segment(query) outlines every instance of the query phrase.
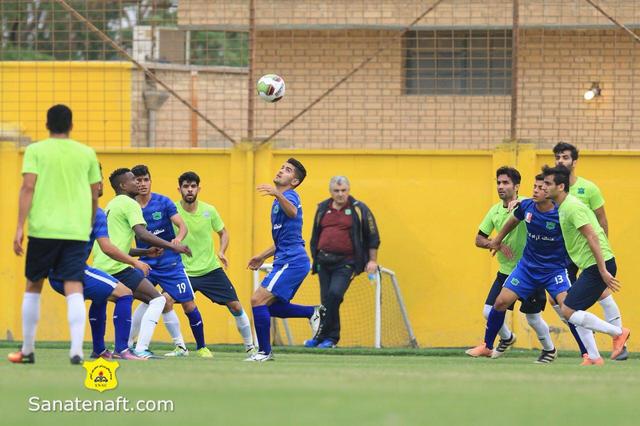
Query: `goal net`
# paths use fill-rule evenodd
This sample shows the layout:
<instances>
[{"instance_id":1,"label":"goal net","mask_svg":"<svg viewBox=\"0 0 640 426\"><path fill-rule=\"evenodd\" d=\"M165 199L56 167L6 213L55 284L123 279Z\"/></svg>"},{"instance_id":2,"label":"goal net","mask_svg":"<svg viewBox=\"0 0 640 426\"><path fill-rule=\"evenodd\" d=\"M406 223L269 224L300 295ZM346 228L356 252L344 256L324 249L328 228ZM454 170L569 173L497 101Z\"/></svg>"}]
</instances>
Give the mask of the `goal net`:
<instances>
[{"instance_id":1,"label":"goal net","mask_svg":"<svg viewBox=\"0 0 640 426\"><path fill-rule=\"evenodd\" d=\"M380 268L380 272L371 281L366 273L361 274L352 281L340 308L341 330L340 347L418 347L403 301L399 285L395 273L387 268ZM307 319L290 319L272 318L274 344L289 345L302 345L304 341L313 336ZM304 305L320 305L320 292L318 276L309 274L291 302ZM254 272L254 288L258 287L264 276L272 270L272 264L265 264L259 270Z\"/></svg>"}]
</instances>

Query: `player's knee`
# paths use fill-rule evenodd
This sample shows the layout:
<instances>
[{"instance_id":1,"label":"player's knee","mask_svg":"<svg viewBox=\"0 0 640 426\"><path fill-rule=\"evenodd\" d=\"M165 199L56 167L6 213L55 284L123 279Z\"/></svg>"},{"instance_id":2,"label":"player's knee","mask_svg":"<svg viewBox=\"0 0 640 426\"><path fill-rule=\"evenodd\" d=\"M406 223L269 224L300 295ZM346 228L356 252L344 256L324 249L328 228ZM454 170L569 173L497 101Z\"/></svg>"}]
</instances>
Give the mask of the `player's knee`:
<instances>
[{"instance_id":1,"label":"player's knee","mask_svg":"<svg viewBox=\"0 0 640 426\"><path fill-rule=\"evenodd\" d=\"M561 312L565 319L568 321L575 311L565 305L562 305L561 308Z\"/></svg>"},{"instance_id":2,"label":"player's knee","mask_svg":"<svg viewBox=\"0 0 640 426\"><path fill-rule=\"evenodd\" d=\"M195 310L196 309L196 305L194 301L186 301L188 302L183 302L182 305L183 308L185 313L189 313Z\"/></svg>"},{"instance_id":3,"label":"player's knee","mask_svg":"<svg viewBox=\"0 0 640 426\"><path fill-rule=\"evenodd\" d=\"M233 315L237 315L241 314L243 310L241 305L239 301L233 301L227 303L227 307L232 314Z\"/></svg>"},{"instance_id":4,"label":"player's knee","mask_svg":"<svg viewBox=\"0 0 640 426\"><path fill-rule=\"evenodd\" d=\"M43 284L43 280L35 281L36 282L27 279L25 288L25 292L30 293L41 293L42 291Z\"/></svg>"},{"instance_id":5,"label":"player's knee","mask_svg":"<svg viewBox=\"0 0 640 426\"><path fill-rule=\"evenodd\" d=\"M496 311L506 311L510 305L509 301L506 298L498 297L493 307Z\"/></svg>"},{"instance_id":6,"label":"player's knee","mask_svg":"<svg viewBox=\"0 0 640 426\"><path fill-rule=\"evenodd\" d=\"M131 296L133 294L132 291L121 283L118 283L115 288L112 294L115 298L119 298L127 296Z\"/></svg>"}]
</instances>

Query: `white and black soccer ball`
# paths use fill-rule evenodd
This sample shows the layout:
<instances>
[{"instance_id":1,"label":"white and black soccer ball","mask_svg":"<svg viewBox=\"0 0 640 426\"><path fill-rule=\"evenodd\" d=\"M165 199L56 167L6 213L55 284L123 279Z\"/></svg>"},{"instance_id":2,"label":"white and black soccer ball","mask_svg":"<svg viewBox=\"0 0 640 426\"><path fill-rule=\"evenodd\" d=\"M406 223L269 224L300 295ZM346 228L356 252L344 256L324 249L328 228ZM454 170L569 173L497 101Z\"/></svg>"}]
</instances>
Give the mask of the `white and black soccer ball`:
<instances>
[{"instance_id":1,"label":"white and black soccer ball","mask_svg":"<svg viewBox=\"0 0 640 426\"><path fill-rule=\"evenodd\" d=\"M257 92L261 99L271 103L276 102L283 98L285 91L285 83L281 76L274 74L266 74L259 79L257 83Z\"/></svg>"}]
</instances>

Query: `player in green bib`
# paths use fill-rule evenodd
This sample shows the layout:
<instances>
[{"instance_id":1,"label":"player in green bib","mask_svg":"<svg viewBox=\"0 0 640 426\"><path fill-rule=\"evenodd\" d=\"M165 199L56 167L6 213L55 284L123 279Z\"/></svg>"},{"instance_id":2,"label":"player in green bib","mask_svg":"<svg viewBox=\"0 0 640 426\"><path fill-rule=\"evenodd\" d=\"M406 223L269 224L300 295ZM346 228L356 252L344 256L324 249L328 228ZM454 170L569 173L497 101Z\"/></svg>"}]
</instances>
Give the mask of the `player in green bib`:
<instances>
[{"instance_id":1,"label":"player in green bib","mask_svg":"<svg viewBox=\"0 0 640 426\"><path fill-rule=\"evenodd\" d=\"M154 235L146 229L146 225L141 208L134 198L138 192L138 188L134 174L128 169L123 168L115 170L111 175L109 179L116 196L109 202L104 210L107 216L108 231L111 241L120 251L127 252L133 255L148 255L148 249L131 249L134 237L146 242L151 246L174 251L180 253L190 253L189 247L181 244L173 244ZM163 311L168 312L173 308L139 269L135 269L124 263L113 259L103 252L97 243L94 247L95 256L93 266L111 275L133 291L133 297L149 305L142 318L138 339L134 352L136 356L147 358L153 357L148 347L156 325Z\"/></svg>"},{"instance_id":2,"label":"player in green bib","mask_svg":"<svg viewBox=\"0 0 640 426\"><path fill-rule=\"evenodd\" d=\"M583 271L564 298L558 297L563 317L573 324L590 330L609 334L613 339L613 350L610 359L616 359L624 350L625 344L630 334L629 329L609 323L586 311L599 299L605 289L617 291L621 288L615 276L617 269L615 259L606 236L593 211L577 198L569 193L570 179L570 172L564 165L551 168L543 167L544 180L548 193L548 197L558 205L559 220L567 251L572 261ZM588 353L585 362L597 365L603 364L591 332L579 333Z\"/></svg>"},{"instance_id":3,"label":"player in green bib","mask_svg":"<svg viewBox=\"0 0 640 426\"><path fill-rule=\"evenodd\" d=\"M492 206L481 223L476 238L476 246L480 248L489 249L491 241L489 237L494 231L499 232L511 215L508 207L510 202L519 199L518 192L521 181L521 175L515 168L504 166L496 170L496 181L498 195L501 201ZM506 236L497 255L499 266L499 270L486 298L483 310L483 316L486 320L508 276L515 268L522 255L526 242L527 236L526 223L522 222ZM548 326L541 315L546 303L546 296L543 288L526 300L521 300L520 311L525 314L529 325L535 330L540 341L552 342ZM474 357L487 356L499 357L516 342L516 337L508 327L505 321L498 333L500 340L494 351L487 349L484 343L466 351L467 355ZM508 310L513 310L513 304Z\"/></svg>"},{"instance_id":4,"label":"player in green bib","mask_svg":"<svg viewBox=\"0 0 640 426\"><path fill-rule=\"evenodd\" d=\"M564 142L559 142L553 149L556 166L563 166L570 170L570 184L569 193L577 198L590 208L594 213L606 236L608 236L608 222L604 206L605 202L601 192L597 185L590 181L582 177L576 175L576 168L579 156L579 151L574 145ZM605 319L615 326L622 327L621 312L610 290L606 289L603 293L598 301L604 312ZM577 281L578 266L573 262L569 262L568 272L571 282ZM629 352L625 349L616 360L626 360ZM587 354L583 350L583 358Z\"/></svg>"},{"instance_id":5,"label":"player in green bib","mask_svg":"<svg viewBox=\"0 0 640 426\"><path fill-rule=\"evenodd\" d=\"M175 203L178 212L185 222L189 231L184 241L192 250L192 257L182 256L184 266L194 291L200 291L213 302L227 307L235 319L237 328L243 340L246 352L254 352L254 346L250 320L239 301L234 287L227 276L223 268L228 267L228 261L225 254L229 243L229 234L220 216L215 207L197 199L200 189L200 178L196 173L190 171L182 174L178 179L179 189L182 199ZM212 233L218 234L220 241L220 247L216 254Z\"/></svg>"}]
</instances>

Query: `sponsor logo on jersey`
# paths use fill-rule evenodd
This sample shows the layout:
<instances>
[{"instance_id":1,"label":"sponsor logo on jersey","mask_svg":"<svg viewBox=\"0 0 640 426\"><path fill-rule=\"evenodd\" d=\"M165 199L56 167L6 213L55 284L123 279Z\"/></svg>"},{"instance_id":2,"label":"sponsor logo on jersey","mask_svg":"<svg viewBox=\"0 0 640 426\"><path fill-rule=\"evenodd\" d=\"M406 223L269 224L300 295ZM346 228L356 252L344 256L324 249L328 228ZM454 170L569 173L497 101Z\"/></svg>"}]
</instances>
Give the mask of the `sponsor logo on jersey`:
<instances>
[{"instance_id":1,"label":"sponsor logo on jersey","mask_svg":"<svg viewBox=\"0 0 640 426\"><path fill-rule=\"evenodd\" d=\"M530 223L531 223L531 222L533 215L531 212L527 212L525 216L525 222Z\"/></svg>"},{"instance_id":2,"label":"sponsor logo on jersey","mask_svg":"<svg viewBox=\"0 0 640 426\"><path fill-rule=\"evenodd\" d=\"M281 228L282 228L282 224L276 224L273 226L273 230L277 230Z\"/></svg>"},{"instance_id":3,"label":"sponsor logo on jersey","mask_svg":"<svg viewBox=\"0 0 640 426\"><path fill-rule=\"evenodd\" d=\"M166 230L163 228L159 228L161 229L157 229L153 231L154 236L155 235L158 235L164 232Z\"/></svg>"}]
</instances>

